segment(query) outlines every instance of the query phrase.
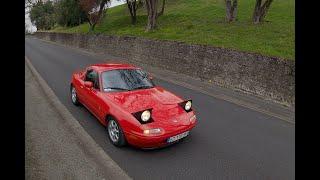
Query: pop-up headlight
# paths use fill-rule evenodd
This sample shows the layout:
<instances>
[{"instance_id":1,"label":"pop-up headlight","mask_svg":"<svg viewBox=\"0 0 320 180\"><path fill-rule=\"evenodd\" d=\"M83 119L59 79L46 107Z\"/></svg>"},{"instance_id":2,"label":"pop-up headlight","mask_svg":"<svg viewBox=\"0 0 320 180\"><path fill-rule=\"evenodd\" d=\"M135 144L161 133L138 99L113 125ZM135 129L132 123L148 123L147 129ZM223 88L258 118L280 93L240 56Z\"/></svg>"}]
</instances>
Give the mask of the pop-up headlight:
<instances>
[{"instance_id":1,"label":"pop-up headlight","mask_svg":"<svg viewBox=\"0 0 320 180\"><path fill-rule=\"evenodd\" d=\"M152 109L148 109L146 110L141 111L131 114L142 124L144 124L149 123L153 121L151 115Z\"/></svg>"},{"instance_id":2,"label":"pop-up headlight","mask_svg":"<svg viewBox=\"0 0 320 180\"><path fill-rule=\"evenodd\" d=\"M193 111L192 110L192 100L188 100L186 101L185 101L181 103L178 104L187 112Z\"/></svg>"}]
</instances>

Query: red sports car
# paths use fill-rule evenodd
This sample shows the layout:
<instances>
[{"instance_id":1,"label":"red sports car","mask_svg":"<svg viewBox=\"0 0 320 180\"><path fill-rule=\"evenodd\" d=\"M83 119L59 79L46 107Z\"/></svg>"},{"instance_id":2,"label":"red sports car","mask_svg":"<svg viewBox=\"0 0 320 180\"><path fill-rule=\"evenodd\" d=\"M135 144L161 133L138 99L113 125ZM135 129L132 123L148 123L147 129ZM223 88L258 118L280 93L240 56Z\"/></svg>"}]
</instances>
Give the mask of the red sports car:
<instances>
[{"instance_id":1,"label":"red sports car","mask_svg":"<svg viewBox=\"0 0 320 180\"><path fill-rule=\"evenodd\" d=\"M155 148L165 146L177 142L181 139L189 135L190 130L196 126L196 116L192 106L192 100L184 100L161 87L154 84L150 75L139 68L133 66L128 64L96 64L86 68L84 71L77 72L73 74L70 88L72 103L76 105L82 104L105 126L109 138L112 144L116 146L121 146L127 144L142 148Z\"/></svg>"}]
</instances>

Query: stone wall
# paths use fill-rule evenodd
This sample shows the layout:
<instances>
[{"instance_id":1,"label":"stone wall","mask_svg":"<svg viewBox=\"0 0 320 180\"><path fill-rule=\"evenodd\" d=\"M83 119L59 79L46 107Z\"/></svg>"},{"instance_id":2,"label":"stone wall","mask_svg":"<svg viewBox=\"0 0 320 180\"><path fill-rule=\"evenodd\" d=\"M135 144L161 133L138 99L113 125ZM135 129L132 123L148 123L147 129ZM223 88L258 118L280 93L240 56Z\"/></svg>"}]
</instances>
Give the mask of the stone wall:
<instances>
[{"instance_id":1,"label":"stone wall","mask_svg":"<svg viewBox=\"0 0 320 180\"><path fill-rule=\"evenodd\" d=\"M295 62L292 60L286 60L274 57L263 56L259 54L243 52L210 46L202 45L194 45L173 41L153 40L136 37L119 36L79 34L58 33L38 32L34 34L39 38L75 47L82 48L99 53L106 53L114 56L118 56L136 62L155 66L206 80L210 80L216 84L225 87L244 91L283 103L289 105L294 105L295 97Z\"/></svg>"}]
</instances>

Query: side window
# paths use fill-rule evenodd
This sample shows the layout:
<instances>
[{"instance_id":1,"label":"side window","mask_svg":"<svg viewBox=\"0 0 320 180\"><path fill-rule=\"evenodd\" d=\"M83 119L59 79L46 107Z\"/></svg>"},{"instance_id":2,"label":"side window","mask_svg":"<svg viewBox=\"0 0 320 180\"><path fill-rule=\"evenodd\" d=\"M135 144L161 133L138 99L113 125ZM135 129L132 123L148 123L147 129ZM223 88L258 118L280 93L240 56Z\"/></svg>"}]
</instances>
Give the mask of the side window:
<instances>
[{"instance_id":1,"label":"side window","mask_svg":"<svg viewBox=\"0 0 320 180\"><path fill-rule=\"evenodd\" d=\"M93 70L92 69L88 69L90 70L87 70L85 77L85 81L91 81L92 74Z\"/></svg>"},{"instance_id":2,"label":"side window","mask_svg":"<svg viewBox=\"0 0 320 180\"><path fill-rule=\"evenodd\" d=\"M91 81L93 83L93 87L96 89L99 89L99 80L98 73L95 71L91 69L89 70L88 70L85 77L85 81Z\"/></svg>"}]
</instances>

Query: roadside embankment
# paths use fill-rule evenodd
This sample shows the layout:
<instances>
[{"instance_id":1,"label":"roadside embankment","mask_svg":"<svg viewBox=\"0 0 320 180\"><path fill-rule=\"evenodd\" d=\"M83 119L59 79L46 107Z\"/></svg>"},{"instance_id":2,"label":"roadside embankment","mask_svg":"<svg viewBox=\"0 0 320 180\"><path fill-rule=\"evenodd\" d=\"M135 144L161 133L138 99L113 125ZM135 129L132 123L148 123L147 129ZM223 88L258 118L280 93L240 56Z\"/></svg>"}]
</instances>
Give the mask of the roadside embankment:
<instances>
[{"instance_id":1,"label":"roadside embankment","mask_svg":"<svg viewBox=\"0 0 320 180\"><path fill-rule=\"evenodd\" d=\"M25 175L26 179L113 179L130 179L110 157L104 153L101 149L82 128L80 124L66 111L62 112L60 108L64 108L55 95L51 92L49 88L37 73L26 61L25 72L25 128L26 132L25 137Z\"/></svg>"},{"instance_id":2,"label":"roadside embankment","mask_svg":"<svg viewBox=\"0 0 320 180\"><path fill-rule=\"evenodd\" d=\"M203 45L194 45L173 41L153 40L136 37L112 36L97 34L76 34L60 33L38 32L34 35L41 39L48 40L70 46L85 49L97 53L104 53L121 57L136 64L142 63L184 74L207 81L209 81L217 85L235 90L239 90L251 94L258 95L265 99L269 99L289 106L293 106L295 101L295 62L292 60L287 60L275 57L270 57L252 53L242 52L234 50Z\"/></svg>"}]
</instances>

